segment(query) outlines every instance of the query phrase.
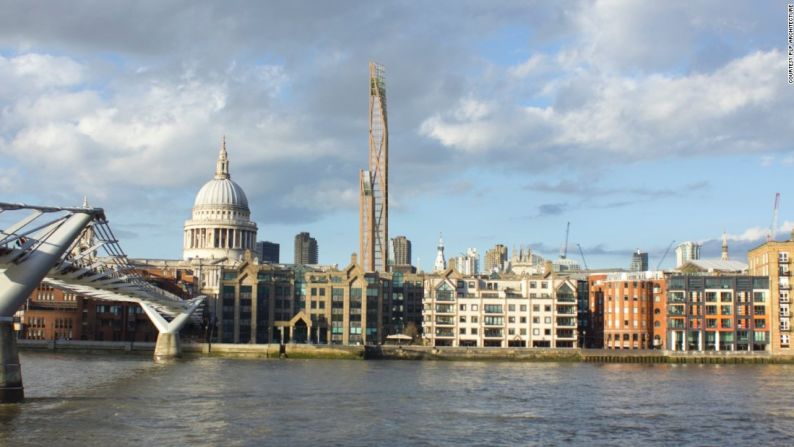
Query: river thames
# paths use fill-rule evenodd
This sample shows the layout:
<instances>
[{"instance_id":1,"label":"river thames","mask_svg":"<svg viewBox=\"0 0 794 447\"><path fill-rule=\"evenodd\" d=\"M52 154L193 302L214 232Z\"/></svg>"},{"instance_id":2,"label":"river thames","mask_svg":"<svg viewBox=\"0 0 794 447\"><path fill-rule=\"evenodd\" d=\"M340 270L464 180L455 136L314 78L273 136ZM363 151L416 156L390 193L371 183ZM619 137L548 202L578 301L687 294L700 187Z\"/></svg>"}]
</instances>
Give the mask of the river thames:
<instances>
[{"instance_id":1,"label":"river thames","mask_svg":"<svg viewBox=\"0 0 794 447\"><path fill-rule=\"evenodd\" d=\"M794 441L794 365L664 365L553 363L303 360L245 360L198 357L159 365L147 358L121 354L105 356L22 352L21 356L27 401L18 405L0 405L0 446L85 445L245 446L250 445L736 445L791 445Z\"/></svg>"}]
</instances>

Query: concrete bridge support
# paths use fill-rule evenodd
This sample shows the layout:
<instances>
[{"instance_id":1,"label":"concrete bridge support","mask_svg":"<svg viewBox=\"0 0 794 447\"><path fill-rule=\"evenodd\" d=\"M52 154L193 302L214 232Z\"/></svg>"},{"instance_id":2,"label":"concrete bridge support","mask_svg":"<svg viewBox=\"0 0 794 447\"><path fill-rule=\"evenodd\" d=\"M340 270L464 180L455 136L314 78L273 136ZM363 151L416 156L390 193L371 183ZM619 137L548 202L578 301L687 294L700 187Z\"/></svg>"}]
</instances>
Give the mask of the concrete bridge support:
<instances>
[{"instance_id":1,"label":"concrete bridge support","mask_svg":"<svg viewBox=\"0 0 794 447\"><path fill-rule=\"evenodd\" d=\"M19 402L24 398L20 366L13 327L13 316L19 307L46 276L50 269L58 262L69 247L94 217L89 213L75 213L62 221L53 223L44 233L50 235L40 240L38 246L30 247L28 252L16 250L7 255L10 260L6 269L0 273L0 403Z\"/></svg>"},{"instance_id":2,"label":"concrete bridge support","mask_svg":"<svg viewBox=\"0 0 794 447\"><path fill-rule=\"evenodd\" d=\"M203 300L197 298L185 312L181 313L170 322L166 321L152 306L144 302L139 303L152 322L157 328L159 332L154 353L154 359L157 361L162 361L180 357L182 352L179 332L188 320L191 314L196 310Z\"/></svg>"},{"instance_id":3,"label":"concrete bridge support","mask_svg":"<svg viewBox=\"0 0 794 447\"><path fill-rule=\"evenodd\" d=\"M14 403L21 402L24 398L24 394L22 380L21 371L14 332L12 319L0 320L0 403Z\"/></svg>"}]
</instances>

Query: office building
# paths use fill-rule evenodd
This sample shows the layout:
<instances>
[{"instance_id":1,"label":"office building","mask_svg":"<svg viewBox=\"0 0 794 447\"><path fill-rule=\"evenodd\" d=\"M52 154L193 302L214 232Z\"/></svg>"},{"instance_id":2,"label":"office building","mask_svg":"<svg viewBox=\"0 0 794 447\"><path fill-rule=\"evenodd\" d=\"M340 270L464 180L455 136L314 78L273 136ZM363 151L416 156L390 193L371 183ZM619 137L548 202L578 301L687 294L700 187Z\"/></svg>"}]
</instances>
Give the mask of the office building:
<instances>
[{"instance_id":1,"label":"office building","mask_svg":"<svg viewBox=\"0 0 794 447\"><path fill-rule=\"evenodd\" d=\"M633 272L641 272L648 271L648 252L643 252L638 249L635 253L633 253L631 262L629 270Z\"/></svg>"},{"instance_id":2,"label":"office building","mask_svg":"<svg viewBox=\"0 0 794 447\"><path fill-rule=\"evenodd\" d=\"M294 264L299 265L305 265L309 264L311 265L318 264L318 244L315 238L311 237L309 232L301 232L295 236L294 253Z\"/></svg>"},{"instance_id":3,"label":"office building","mask_svg":"<svg viewBox=\"0 0 794 447\"><path fill-rule=\"evenodd\" d=\"M259 258L260 262L275 263L279 263L280 255L280 245L277 243L266 241L258 241L256 244L256 251Z\"/></svg>"},{"instance_id":4,"label":"office building","mask_svg":"<svg viewBox=\"0 0 794 447\"><path fill-rule=\"evenodd\" d=\"M421 328L422 278L414 275L395 273L364 272L354 255L349 265L341 270L332 267L267 264L259 264L253 259L246 259L239 266L224 269L221 298L224 310L220 316L218 340L225 343L262 343L369 344L383 343L389 334L414 332L418 338L417 328Z\"/></svg>"},{"instance_id":5,"label":"office building","mask_svg":"<svg viewBox=\"0 0 794 447\"><path fill-rule=\"evenodd\" d=\"M690 241L686 241L678 245L675 250L676 258L676 268L679 268L689 261L698 260L700 259L700 252L702 245L698 243Z\"/></svg>"},{"instance_id":6,"label":"office building","mask_svg":"<svg viewBox=\"0 0 794 447\"><path fill-rule=\"evenodd\" d=\"M401 265L403 266L412 264L411 241L404 236L398 236L392 239L394 259L394 265Z\"/></svg>"}]
</instances>

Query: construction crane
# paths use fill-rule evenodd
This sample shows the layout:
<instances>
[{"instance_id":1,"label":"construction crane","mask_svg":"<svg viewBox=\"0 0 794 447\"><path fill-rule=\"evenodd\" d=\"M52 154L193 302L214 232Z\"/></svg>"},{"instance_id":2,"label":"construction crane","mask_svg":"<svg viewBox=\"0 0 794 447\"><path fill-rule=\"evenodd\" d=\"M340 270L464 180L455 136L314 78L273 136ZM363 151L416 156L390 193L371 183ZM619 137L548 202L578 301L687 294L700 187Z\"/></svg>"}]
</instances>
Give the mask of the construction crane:
<instances>
[{"instance_id":1,"label":"construction crane","mask_svg":"<svg viewBox=\"0 0 794 447\"><path fill-rule=\"evenodd\" d=\"M668 246L658 264L657 263L656 271L659 271L662 263L663 263L670 250L675 242L675 240L673 240Z\"/></svg>"},{"instance_id":2,"label":"construction crane","mask_svg":"<svg viewBox=\"0 0 794 447\"><path fill-rule=\"evenodd\" d=\"M767 239L767 241L771 241L775 240L777 229L778 217L781 194L778 191L775 196L772 221Z\"/></svg>"},{"instance_id":3,"label":"construction crane","mask_svg":"<svg viewBox=\"0 0 794 447\"><path fill-rule=\"evenodd\" d=\"M566 259L567 257L568 244L570 227L570 222L567 222L566 232L564 245L561 247L560 252L560 259Z\"/></svg>"},{"instance_id":4,"label":"construction crane","mask_svg":"<svg viewBox=\"0 0 794 447\"><path fill-rule=\"evenodd\" d=\"M589 271L589 268L586 262L585 255L584 257L583 251L580 244L578 243L577 242L577 246L583 262L584 268L585 266L585 271Z\"/></svg>"}]
</instances>

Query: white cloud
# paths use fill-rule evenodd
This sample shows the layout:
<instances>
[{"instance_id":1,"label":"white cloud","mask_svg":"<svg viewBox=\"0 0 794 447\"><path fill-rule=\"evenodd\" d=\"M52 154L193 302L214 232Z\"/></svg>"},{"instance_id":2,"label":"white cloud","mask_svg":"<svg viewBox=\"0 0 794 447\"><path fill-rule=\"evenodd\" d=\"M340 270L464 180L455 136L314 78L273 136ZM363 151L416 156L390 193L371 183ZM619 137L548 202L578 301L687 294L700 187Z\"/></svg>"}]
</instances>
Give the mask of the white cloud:
<instances>
[{"instance_id":1,"label":"white cloud","mask_svg":"<svg viewBox=\"0 0 794 447\"><path fill-rule=\"evenodd\" d=\"M654 158L702 153L751 152L780 147L794 130L791 125L779 119L779 110L789 109L794 103L782 90L786 88L779 75L785 70L784 59L778 50L752 53L731 62L709 74L626 76L613 75L601 77L595 74L569 79L565 85L557 84L558 100L566 94L566 89L577 89L578 103L574 106L553 105L548 107L519 107L508 102L489 101L468 97L451 110L430 116L421 124L420 133L437 140L447 147L467 153L513 151L536 153L562 147L578 148L581 161L590 162L588 156L620 155L632 159ZM590 88L581 93L582 82ZM477 108L471 104L490 104ZM476 114L471 110L484 110Z\"/></svg>"}]
</instances>

